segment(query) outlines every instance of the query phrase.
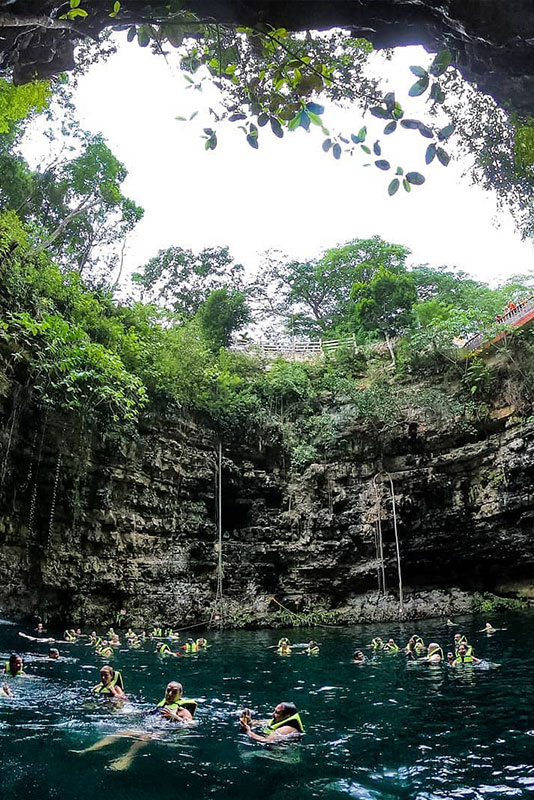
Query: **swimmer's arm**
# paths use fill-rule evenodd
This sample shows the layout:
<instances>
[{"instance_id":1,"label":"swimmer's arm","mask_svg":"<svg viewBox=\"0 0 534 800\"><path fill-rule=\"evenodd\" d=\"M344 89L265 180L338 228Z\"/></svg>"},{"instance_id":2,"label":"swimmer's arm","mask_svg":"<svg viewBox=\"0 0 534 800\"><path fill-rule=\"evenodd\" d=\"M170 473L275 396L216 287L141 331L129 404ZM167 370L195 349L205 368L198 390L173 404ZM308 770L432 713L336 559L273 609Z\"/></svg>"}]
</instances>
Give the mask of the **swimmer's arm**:
<instances>
[{"instance_id":1,"label":"swimmer's arm","mask_svg":"<svg viewBox=\"0 0 534 800\"><path fill-rule=\"evenodd\" d=\"M114 697L118 698L122 698L126 697L124 692L120 687L116 685L117 686L110 686L109 688L110 692Z\"/></svg>"},{"instance_id":2,"label":"swimmer's arm","mask_svg":"<svg viewBox=\"0 0 534 800\"><path fill-rule=\"evenodd\" d=\"M169 708L163 707L161 710L162 715L166 717L175 721L189 721L193 719L193 717L187 709L183 708L176 712L171 711Z\"/></svg>"},{"instance_id":3,"label":"swimmer's arm","mask_svg":"<svg viewBox=\"0 0 534 800\"><path fill-rule=\"evenodd\" d=\"M246 733L253 740L265 743L276 741L283 737L297 732L292 726L283 726L267 736L254 733L248 724L241 722L240 724L242 731Z\"/></svg>"},{"instance_id":4,"label":"swimmer's arm","mask_svg":"<svg viewBox=\"0 0 534 800\"><path fill-rule=\"evenodd\" d=\"M2 684L1 690L6 696L13 697L13 695L10 689L8 684L4 681L3 686Z\"/></svg>"}]
</instances>

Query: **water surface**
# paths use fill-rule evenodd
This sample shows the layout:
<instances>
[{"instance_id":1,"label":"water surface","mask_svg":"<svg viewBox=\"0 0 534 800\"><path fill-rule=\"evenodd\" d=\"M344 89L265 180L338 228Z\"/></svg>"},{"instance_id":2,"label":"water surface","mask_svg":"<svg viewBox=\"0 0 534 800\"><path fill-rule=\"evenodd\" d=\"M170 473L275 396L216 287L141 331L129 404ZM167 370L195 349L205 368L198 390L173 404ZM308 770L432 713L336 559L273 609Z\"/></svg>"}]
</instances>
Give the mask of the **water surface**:
<instances>
[{"instance_id":1,"label":"water surface","mask_svg":"<svg viewBox=\"0 0 534 800\"><path fill-rule=\"evenodd\" d=\"M230 632L208 635L212 646L205 652L177 659L157 657L149 641L139 650L120 649L112 663L123 672L129 700L122 708L92 700L90 690L104 661L82 644L60 645L61 653L72 659L53 662L30 659L45 656L49 646L25 641L17 635L18 627L0 624L0 652L7 656L12 649L24 654L30 679L10 679L15 698L0 701L0 784L2 800L47 800L51 798L134 800L178 798L253 798L257 800L297 798L361 798L365 800L441 800L447 798L482 800L534 796L534 683L531 660L534 637L534 613L491 617L494 625L508 628L490 637L478 632L486 618L463 618L460 627L474 643L477 656L502 665L492 670L407 665L403 656L381 655L360 667L350 662L354 648L364 649L375 634L404 643L414 631L450 650L454 630L441 621L292 631ZM269 716L274 705L283 700L294 700L302 714L307 733L301 742L290 746L265 748L239 733L238 716L244 706L252 707L260 718ZM181 680L187 696L200 700L197 727L189 729L158 721L146 714L163 696L167 680ZM128 771L114 771L112 762L128 752L132 740L122 739L101 750L79 755L70 751L90 746L106 735L126 730L154 734L138 751ZM322 644L320 656L310 658L297 651L283 659L270 648L284 632L294 642L314 638Z\"/></svg>"}]
</instances>

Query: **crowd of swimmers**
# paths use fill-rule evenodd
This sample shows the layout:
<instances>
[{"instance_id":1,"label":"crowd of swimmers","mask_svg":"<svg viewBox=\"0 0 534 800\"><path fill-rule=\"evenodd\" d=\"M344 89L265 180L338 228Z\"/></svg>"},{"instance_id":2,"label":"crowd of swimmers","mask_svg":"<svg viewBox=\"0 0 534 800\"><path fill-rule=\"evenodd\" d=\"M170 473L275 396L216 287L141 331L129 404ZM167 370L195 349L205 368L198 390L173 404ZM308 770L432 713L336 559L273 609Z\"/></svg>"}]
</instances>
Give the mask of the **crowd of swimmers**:
<instances>
[{"instance_id":1,"label":"crowd of swimmers","mask_svg":"<svg viewBox=\"0 0 534 800\"><path fill-rule=\"evenodd\" d=\"M403 648L392 638L385 640L378 636L372 639L369 648L373 654L403 654L409 662L435 664L443 662L453 667L488 664L475 656L473 647L464 633L455 633L453 647L445 654L439 643L431 641L427 646L421 636L414 633ZM271 719L255 721L249 708L240 713L240 730L253 740L268 743L288 737L297 738L304 734L304 727L296 706L290 702L281 702L274 708ZM146 639L155 641L155 653L161 656L179 656L204 650L210 646L204 637L190 638L181 646L167 644L163 639L178 640L180 634L155 627L149 634L135 634L130 628L123 636L130 647L138 647ZM163 699L148 713L160 716L171 722L194 724L197 701L184 697L182 684L171 680L166 687ZM85 638L86 644L94 648L95 653L109 659L121 643L119 635L111 628L101 637L94 631L88 636L84 636L79 629L67 629L62 640L43 638L44 628L39 624L36 637L21 633L25 638L48 643L60 641L67 643L80 642ZM112 701L123 701L126 697L122 673L107 662L100 668L100 680L92 689L93 694ZM0 696L13 697L7 678L16 678L26 675L22 656L12 652L4 666ZM315 641L293 645L287 637L282 637L273 648L279 656L289 656L296 650L308 656L319 656L320 645ZM118 769L127 768L140 741L145 741L149 735L139 737L138 732L127 731L104 739L82 752L98 749L123 736L138 738L126 757L117 761ZM370 659L362 650L355 650L352 659L353 664L364 664ZM48 658L56 661L60 656L58 649L52 646ZM489 622L481 631L491 635L497 631Z\"/></svg>"}]
</instances>

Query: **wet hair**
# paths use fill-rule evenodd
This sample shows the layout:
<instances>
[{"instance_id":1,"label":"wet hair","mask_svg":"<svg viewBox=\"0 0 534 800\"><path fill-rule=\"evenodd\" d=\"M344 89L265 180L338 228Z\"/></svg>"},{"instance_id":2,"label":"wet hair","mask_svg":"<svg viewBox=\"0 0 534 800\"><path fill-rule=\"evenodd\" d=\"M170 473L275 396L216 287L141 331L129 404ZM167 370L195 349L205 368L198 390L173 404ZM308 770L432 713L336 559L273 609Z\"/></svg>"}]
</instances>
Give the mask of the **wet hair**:
<instances>
[{"instance_id":1,"label":"wet hair","mask_svg":"<svg viewBox=\"0 0 534 800\"><path fill-rule=\"evenodd\" d=\"M291 716L297 713L297 708L295 704L291 702L282 702L279 704L282 708L282 710L285 717Z\"/></svg>"},{"instance_id":2,"label":"wet hair","mask_svg":"<svg viewBox=\"0 0 534 800\"><path fill-rule=\"evenodd\" d=\"M14 666L16 661L19 659L23 662L23 660L21 656L15 653L11 653L9 657L9 663L10 667Z\"/></svg>"},{"instance_id":3,"label":"wet hair","mask_svg":"<svg viewBox=\"0 0 534 800\"><path fill-rule=\"evenodd\" d=\"M57 654L57 657L59 657L59 650L56 648L50 648L49 651L49 657L53 655Z\"/></svg>"}]
</instances>

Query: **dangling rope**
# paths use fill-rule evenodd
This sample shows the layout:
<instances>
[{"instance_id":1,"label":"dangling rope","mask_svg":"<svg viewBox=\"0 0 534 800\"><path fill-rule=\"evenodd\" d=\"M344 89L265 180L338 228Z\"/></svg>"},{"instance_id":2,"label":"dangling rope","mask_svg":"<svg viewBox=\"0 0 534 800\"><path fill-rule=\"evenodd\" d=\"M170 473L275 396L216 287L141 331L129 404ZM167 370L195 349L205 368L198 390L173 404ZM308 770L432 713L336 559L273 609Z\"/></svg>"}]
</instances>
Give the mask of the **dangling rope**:
<instances>
[{"instance_id":1,"label":"dangling rope","mask_svg":"<svg viewBox=\"0 0 534 800\"><path fill-rule=\"evenodd\" d=\"M57 492L59 481L62 457L61 459L61 452L62 451L58 450L58 456L57 460L55 473L54 482L50 512L48 532L48 542L49 544L52 535L55 512L57 497Z\"/></svg>"},{"instance_id":2,"label":"dangling rope","mask_svg":"<svg viewBox=\"0 0 534 800\"><path fill-rule=\"evenodd\" d=\"M383 474L389 482L392 502L392 509L393 525L396 549L399 596L399 604L401 615L404 609L403 587L401 567L400 545L399 541L396 510L396 503L393 480L389 472ZM380 539L380 547L382 548L381 513L381 502L377 512L377 528ZM378 483L383 484L382 476L379 472L374 478L374 484L377 491L377 504L378 502ZM381 551L381 558L382 570L384 570L383 549ZM383 578L385 585L385 578Z\"/></svg>"},{"instance_id":3,"label":"dangling rope","mask_svg":"<svg viewBox=\"0 0 534 800\"><path fill-rule=\"evenodd\" d=\"M212 612L209 623L209 628L214 621L218 623L218 627L222 629L224 624L223 613L223 579L224 575L223 570L222 533L222 443L219 439L218 448L218 458L216 470L216 498L217 496L216 509L217 543L217 580L216 593Z\"/></svg>"},{"instance_id":4,"label":"dangling rope","mask_svg":"<svg viewBox=\"0 0 534 800\"><path fill-rule=\"evenodd\" d=\"M376 514L375 537L375 544L377 564L377 574L378 590L379 594L386 594L385 566L384 559L382 527L382 517L381 513L382 499L382 485L378 483L377 479L380 475L376 474L373 480L376 498Z\"/></svg>"}]
</instances>

